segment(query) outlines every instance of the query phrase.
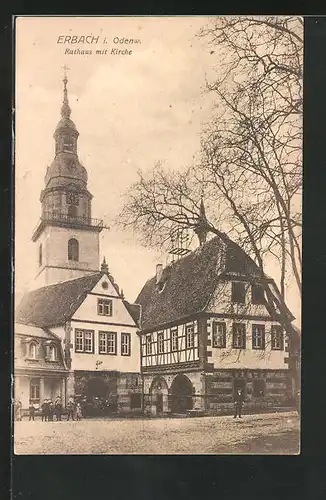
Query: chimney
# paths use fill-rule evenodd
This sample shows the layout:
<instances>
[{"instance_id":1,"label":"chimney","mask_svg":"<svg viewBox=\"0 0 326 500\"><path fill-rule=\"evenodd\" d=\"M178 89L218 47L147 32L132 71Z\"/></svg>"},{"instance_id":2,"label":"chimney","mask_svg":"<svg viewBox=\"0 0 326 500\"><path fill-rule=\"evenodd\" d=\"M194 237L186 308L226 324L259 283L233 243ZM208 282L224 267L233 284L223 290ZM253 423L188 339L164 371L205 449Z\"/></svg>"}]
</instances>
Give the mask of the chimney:
<instances>
[{"instance_id":1,"label":"chimney","mask_svg":"<svg viewBox=\"0 0 326 500\"><path fill-rule=\"evenodd\" d=\"M156 284L158 284L161 280L163 272L163 268L162 264L157 264L156 267Z\"/></svg>"}]
</instances>

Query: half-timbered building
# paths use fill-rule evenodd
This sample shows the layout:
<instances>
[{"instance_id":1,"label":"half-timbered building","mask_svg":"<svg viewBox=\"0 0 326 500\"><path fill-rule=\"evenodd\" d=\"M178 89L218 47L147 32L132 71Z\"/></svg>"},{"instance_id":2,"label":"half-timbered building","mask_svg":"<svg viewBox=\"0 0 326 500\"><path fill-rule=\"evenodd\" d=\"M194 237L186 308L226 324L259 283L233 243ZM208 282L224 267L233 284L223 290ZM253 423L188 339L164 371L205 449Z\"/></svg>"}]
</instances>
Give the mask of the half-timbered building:
<instances>
[{"instance_id":1,"label":"half-timbered building","mask_svg":"<svg viewBox=\"0 0 326 500\"><path fill-rule=\"evenodd\" d=\"M188 410L211 412L228 410L232 404L235 390L240 387L244 390L248 407L279 406L287 403L290 389L287 344L282 327L268 312L265 303L264 290L261 285L257 266L245 252L222 233L208 240L200 238L201 244L196 250L163 268L158 264L155 276L146 282L136 301L142 307L141 336L141 368L144 380L144 404L158 412L183 413ZM266 278L276 294L277 288L272 278Z\"/></svg>"}]
</instances>

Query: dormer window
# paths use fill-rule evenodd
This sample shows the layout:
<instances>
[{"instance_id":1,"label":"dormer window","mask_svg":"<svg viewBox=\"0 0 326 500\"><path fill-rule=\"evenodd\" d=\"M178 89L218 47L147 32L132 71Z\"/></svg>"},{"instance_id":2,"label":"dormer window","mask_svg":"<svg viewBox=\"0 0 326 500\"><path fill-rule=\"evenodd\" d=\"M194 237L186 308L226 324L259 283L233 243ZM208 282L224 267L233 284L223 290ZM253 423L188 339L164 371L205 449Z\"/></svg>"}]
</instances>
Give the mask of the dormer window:
<instances>
[{"instance_id":1,"label":"dormer window","mask_svg":"<svg viewBox=\"0 0 326 500\"><path fill-rule=\"evenodd\" d=\"M158 292L161 293L162 293L165 287L167 282L165 281L161 281L157 284Z\"/></svg>"},{"instance_id":2,"label":"dormer window","mask_svg":"<svg viewBox=\"0 0 326 500\"><path fill-rule=\"evenodd\" d=\"M232 303L239 303L244 304L245 302L245 283L241 282L232 282L232 294L231 299Z\"/></svg>"},{"instance_id":3,"label":"dormer window","mask_svg":"<svg viewBox=\"0 0 326 500\"><path fill-rule=\"evenodd\" d=\"M51 345L49 349L49 360L52 361L56 361L57 357L57 353L56 348L54 345Z\"/></svg>"},{"instance_id":4,"label":"dormer window","mask_svg":"<svg viewBox=\"0 0 326 500\"><path fill-rule=\"evenodd\" d=\"M32 359L36 359L37 347L35 343L33 342L31 342L29 346L29 358Z\"/></svg>"}]
</instances>

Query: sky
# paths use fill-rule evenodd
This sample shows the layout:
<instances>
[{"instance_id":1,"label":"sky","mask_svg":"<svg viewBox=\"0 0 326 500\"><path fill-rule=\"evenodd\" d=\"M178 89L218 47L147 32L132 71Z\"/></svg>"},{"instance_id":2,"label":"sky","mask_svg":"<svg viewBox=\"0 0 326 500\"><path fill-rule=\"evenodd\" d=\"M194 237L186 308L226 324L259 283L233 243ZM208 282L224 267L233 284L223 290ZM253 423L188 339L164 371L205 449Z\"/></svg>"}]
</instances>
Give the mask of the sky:
<instances>
[{"instance_id":1,"label":"sky","mask_svg":"<svg viewBox=\"0 0 326 500\"><path fill-rule=\"evenodd\" d=\"M158 160L170 169L181 169L191 164L199 150L201 129L212 113L212 95L205 92L205 79L212 77L218 62L218 53L212 54L210 46L196 36L201 27L210 21L205 17L87 17L21 17L16 20L16 93L15 126L15 283L17 296L26 291L37 270L36 249L30 238L40 216L41 206L38 198L43 188L46 169L54 157L54 130L60 118L63 66L68 65L68 95L74 121L80 134L78 142L79 159L88 171L88 188L94 197L92 201L92 217L103 219L110 230L104 230L100 235L100 261L105 256L112 274L129 301L135 300L145 281L155 274L156 263L166 263L166 255L154 250L143 247L135 234L117 229L113 223L121 209L124 195L129 185L137 179L137 170L150 170ZM57 43L67 36L98 38L98 43ZM133 50L131 55L110 54L112 48ZM66 54L67 49L92 51L92 54ZM141 40L136 44L113 43L124 38ZM295 299L288 302L293 311L297 306ZM106 54L95 54L96 50L106 50Z\"/></svg>"}]
</instances>

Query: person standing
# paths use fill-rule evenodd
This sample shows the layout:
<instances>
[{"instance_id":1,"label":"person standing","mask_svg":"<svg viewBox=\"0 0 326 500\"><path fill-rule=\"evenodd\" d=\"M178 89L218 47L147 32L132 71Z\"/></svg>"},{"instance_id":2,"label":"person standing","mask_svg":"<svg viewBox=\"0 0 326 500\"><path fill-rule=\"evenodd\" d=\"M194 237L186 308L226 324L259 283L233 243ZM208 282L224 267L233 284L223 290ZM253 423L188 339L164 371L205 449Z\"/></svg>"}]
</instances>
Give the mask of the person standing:
<instances>
[{"instance_id":1,"label":"person standing","mask_svg":"<svg viewBox=\"0 0 326 500\"><path fill-rule=\"evenodd\" d=\"M49 403L48 412L48 421L53 421L54 410L54 406L52 401L50 399Z\"/></svg>"},{"instance_id":2,"label":"person standing","mask_svg":"<svg viewBox=\"0 0 326 500\"><path fill-rule=\"evenodd\" d=\"M15 400L14 405L15 415L15 419L18 421L22 421L22 404L20 399L18 398L19 399Z\"/></svg>"},{"instance_id":3,"label":"person standing","mask_svg":"<svg viewBox=\"0 0 326 500\"><path fill-rule=\"evenodd\" d=\"M34 421L35 419L35 408L33 403L31 402L29 406L29 421Z\"/></svg>"},{"instance_id":4,"label":"person standing","mask_svg":"<svg viewBox=\"0 0 326 500\"><path fill-rule=\"evenodd\" d=\"M57 421L61 421L62 409L61 398L59 397L58 396L55 402L55 409L56 419Z\"/></svg>"},{"instance_id":5,"label":"person standing","mask_svg":"<svg viewBox=\"0 0 326 500\"><path fill-rule=\"evenodd\" d=\"M76 420L81 420L82 416L82 411L80 402L78 402L76 406Z\"/></svg>"},{"instance_id":6,"label":"person standing","mask_svg":"<svg viewBox=\"0 0 326 500\"><path fill-rule=\"evenodd\" d=\"M70 399L67 404L67 414L68 412L67 420L70 420L70 417L73 420L75 420L74 417L75 410L73 401Z\"/></svg>"},{"instance_id":7,"label":"person standing","mask_svg":"<svg viewBox=\"0 0 326 500\"><path fill-rule=\"evenodd\" d=\"M45 399L41 406L41 417L42 421L46 421L48 420L49 410L49 404L47 399Z\"/></svg>"},{"instance_id":8,"label":"person standing","mask_svg":"<svg viewBox=\"0 0 326 500\"><path fill-rule=\"evenodd\" d=\"M242 389L239 388L236 390L234 404L235 410L233 419L234 417L235 419L238 415L240 419L241 417L242 419L241 413L244 400L244 393Z\"/></svg>"}]
</instances>

